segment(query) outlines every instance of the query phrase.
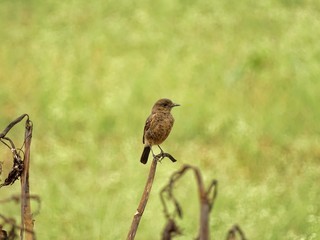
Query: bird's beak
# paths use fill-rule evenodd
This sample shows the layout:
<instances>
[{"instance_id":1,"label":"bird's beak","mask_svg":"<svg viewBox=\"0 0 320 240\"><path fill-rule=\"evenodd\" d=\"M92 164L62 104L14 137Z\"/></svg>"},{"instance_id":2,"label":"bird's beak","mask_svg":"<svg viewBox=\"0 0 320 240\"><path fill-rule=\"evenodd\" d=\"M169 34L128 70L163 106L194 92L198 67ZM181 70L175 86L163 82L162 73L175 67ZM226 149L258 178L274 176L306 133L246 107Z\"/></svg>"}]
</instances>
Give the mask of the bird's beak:
<instances>
[{"instance_id":1,"label":"bird's beak","mask_svg":"<svg viewBox=\"0 0 320 240\"><path fill-rule=\"evenodd\" d=\"M173 103L172 107L181 106L180 104Z\"/></svg>"}]
</instances>

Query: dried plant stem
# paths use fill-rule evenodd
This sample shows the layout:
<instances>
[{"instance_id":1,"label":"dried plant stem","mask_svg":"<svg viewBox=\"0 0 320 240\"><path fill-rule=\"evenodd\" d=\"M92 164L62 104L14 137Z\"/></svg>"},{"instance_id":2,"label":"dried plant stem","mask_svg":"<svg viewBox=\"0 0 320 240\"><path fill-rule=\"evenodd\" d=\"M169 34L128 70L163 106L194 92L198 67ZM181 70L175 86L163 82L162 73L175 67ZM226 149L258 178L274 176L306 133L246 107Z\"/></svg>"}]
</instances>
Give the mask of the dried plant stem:
<instances>
[{"instance_id":1,"label":"dried plant stem","mask_svg":"<svg viewBox=\"0 0 320 240\"><path fill-rule=\"evenodd\" d=\"M174 185L188 170L192 170L194 174L197 183L198 189L198 193L200 204L200 211L199 224L200 224L198 237L195 239L200 240L210 240L209 221L209 215L213 207L213 205L217 195L217 181L213 180L207 189L205 187L202 176L200 170L196 167L189 165L183 165L181 169L171 175L168 186L167 184L160 193L161 201L164 208L164 212L169 224L175 223L174 220L175 214L171 214L169 213L164 195L166 193L168 198L172 201L175 207L175 213L182 219L182 209L179 203L175 197L173 193ZM165 228L163 234L163 235L169 235L169 237L162 239L171 239L171 234L173 233L180 234L179 228L175 226L175 228ZM168 229L171 231L168 233Z\"/></svg>"},{"instance_id":2,"label":"dried plant stem","mask_svg":"<svg viewBox=\"0 0 320 240\"><path fill-rule=\"evenodd\" d=\"M226 240L236 240L237 238L237 232L241 240L246 240L245 234L244 233L240 227L240 226L236 224L229 230Z\"/></svg>"},{"instance_id":3,"label":"dried plant stem","mask_svg":"<svg viewBox=\"0 0 320 240\"><path fill-rule=\"evenodd\" d=\"M155 175L158 160L157 156L155 156L152 162L150 169L149 174L146 185L145 186L143 194L136 212L134 215L130 230L127 236L127 240L132 240L134 239L142 216L149 198Z\"/></svg>"},{"instance_id":4,"label":"dried plant stem","mask_svg":"<svg viewBox=\"0 0 320 240\"><path fill-rule=\"evenodd\" d=\"M31 121L27 120L26 122L25 137L25 144L24 167L23 172L21 178L21 224L22 228L21 229L20 236L21 240L23 240L24 239L24 235L25 233L25 238L27 240L33 240L35 239L35 235L33 233L33 222L31 210L30 200L29 195L30 197L29 178L29 172L30 154L30 150L32 134L33 127Z\"/></svg>"},{"instance_id":5,"label":"dried plant stem","mask_svg":"<svg viewBox=\"0 0 320 240\"><path fill-rule=\"evenodd\" d=\"M27 117L28 120L29 118L28 114L22 114L22 115L10 123L3 131L3 132L0 133L0 138L4 138L6 135L12 128L14 126L18 123L25 117Z\"/></svg>"}]
</instances>

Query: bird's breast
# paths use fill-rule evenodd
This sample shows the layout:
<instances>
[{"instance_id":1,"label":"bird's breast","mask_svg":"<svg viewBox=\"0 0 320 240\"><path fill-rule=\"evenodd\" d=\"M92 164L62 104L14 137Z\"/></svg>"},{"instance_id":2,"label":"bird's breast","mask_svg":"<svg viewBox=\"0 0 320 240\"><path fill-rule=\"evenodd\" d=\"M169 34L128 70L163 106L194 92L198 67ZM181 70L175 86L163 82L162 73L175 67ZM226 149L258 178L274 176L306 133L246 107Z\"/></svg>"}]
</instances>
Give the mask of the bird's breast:
<instances>
[{"instance_id":1,"label":"bird's breast","mask_svg":"<svg viewBox=\"0 0 320 240\"><path fill-rule=\"evenodd\" d=\"M171 130L174 123L174 119L170 113L168 114L157 113L153 115L153 116L150 123L150 126L145 135L145 138L149 144L154 145L158 145L162 143L168 136L169 135Z\"/></svg>"}]
</instances>

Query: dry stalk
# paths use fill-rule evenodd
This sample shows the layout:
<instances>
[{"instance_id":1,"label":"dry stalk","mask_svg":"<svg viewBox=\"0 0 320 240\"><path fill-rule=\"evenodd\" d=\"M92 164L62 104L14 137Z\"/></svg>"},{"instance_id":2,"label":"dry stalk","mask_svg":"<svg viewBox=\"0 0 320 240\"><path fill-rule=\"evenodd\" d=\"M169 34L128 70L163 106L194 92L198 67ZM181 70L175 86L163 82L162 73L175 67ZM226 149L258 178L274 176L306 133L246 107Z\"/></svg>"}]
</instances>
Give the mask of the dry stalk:
<instances>
[{"instance_id":1,"label":"dry stalk","mask_svg":"<svg viewBox=\"0 0 320 240\"><path fill-rule=\"evenodd\" d=\"M153 183L156 171L157 163L163 159L163 158L167 157L173 162L177 161L169 154L167 153L161 153L155 156L154 156L150 169L146 184L140 201L136 212L134 215L132 222L131 227L127 236L127 240L133 240L135 237L141 218L143 214L149 198Z\"/></svg>"},{"instance_id":2,"label":"dry stalk","mask_svg":"<svg viewBox=\"0 0 320 240\"><path fill-rule=\"evenodd\" d=\"M198 188L198 192L200 203L200 214L199 223L200 225L198 237L197 239L202 240L210 240L209 223L209 215L213 207L213 205L217 195L217 181L215 180L212 181L207 190L205 188L200 170L196 167L189 165L184 165L181 169L176 172L172 174L168 184L164 187L160 193L161 200L163 205L165 215L167 219L167 227L169 224L173 225L175 216L178 215L181 219L182 215L182 209L174 194L173 193L174 185L188 170L192 170L195 176ZM168 229L172 232L167 232L168 228L166 227L163 233L163 239L172 239L170 235L177 235L181 233L175 222L174 226L176 231L172 231L172 229ZM170 214L168 210L164 195L166 193L169 199L173 202L175 209L174 213ZM168 236L166 238L164 236Z\"/></svg>"}]
</instances>

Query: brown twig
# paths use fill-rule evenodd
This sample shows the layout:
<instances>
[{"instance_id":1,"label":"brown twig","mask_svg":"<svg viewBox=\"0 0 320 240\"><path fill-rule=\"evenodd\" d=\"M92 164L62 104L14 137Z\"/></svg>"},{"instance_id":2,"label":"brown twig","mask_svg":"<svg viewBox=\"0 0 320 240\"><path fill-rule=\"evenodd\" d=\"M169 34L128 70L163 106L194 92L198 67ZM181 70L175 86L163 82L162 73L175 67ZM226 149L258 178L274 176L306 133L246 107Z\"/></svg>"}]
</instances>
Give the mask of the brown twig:
<instances>
[{"instance_id":1,"label":"brown twig","mask_svg":"<svg viewBox=\"0 0 320 240\"><path fill-rule=\"evenodd\" d=\"M21 177L21 224L23 228L22 230L21 228L20 236L22 240L23 238L24 232L25 234L26 240L33 240L35 239L35 235L29 233L34 231L33 230L33 222L31 210L30 200L29 195L30 197L29 175L30 154L30 150L32 135L33 126L31 120L27 119L25 127L25 148L24 161L23 159L24 166L23 171Z\"/></svg>"},{"instance_id":2,"label":"brown twig","mask_svg":"<svg viewBox=\"0 0 320 240\"><path fill-rule=\"evenodd\" d=\"M173 186L175 182L179 179L185 174L187 170L193 170L197 183L198 188L198 192L200 203L200 223L199 234L197 239L204 240L209 240L209 215L212 209L215 200L217 195L217 181L213 180L206 191L204 185L200 171L198 168L190 165L184 165L181 169L173 174L170 179L169 184L164 187L160 193L162 203L164 208L164 212L166 217L170 222L175 217L169 214L164 198L164 193L167 193L170 200L173 201L175 208L175 213L177 213L179 217L182 217L182 210L179 203L174 196L173 191Z\"/></svg>"},{"instance_id":3,"label":"brown twig","mask_svg":"<svg viewBox=\"0 0 320 240\"><path fill-rule=\"evenodd\" d=\"M163 231L162 236L162 240L171 240L174 236L181 235L181 232L179 228L174 220L175 219L169 219Z\"/></svg>"},{"instance_id":4,"label":"brown twig","mask_svg":"<svg viewBox=\"0 0 320 240\"><path fill-rule=\"evenodd\" d=\"M8 137L6 137L7 133L18 123L25 117L27 117L27 121L25 122L29 122L29 118L28 114L22 114L22 115L10 123L9 124L0 134L0 141L4 144L11 150L13 157L13 165L12 169L8 175L8 176L3 184L0 184L0 188L4 186L10 185L14 183L21 175L23 171L23 162L18 150L17 150L13 141Z\"/></svg>"},{"instance_id":5,"label":"brown twig","mask_svg":"<svg viewBox=\"0 0 320 240\"><path fill-rule=\"evenodd\" d=\"M27 114L24 114L19 117L10 123L0 134L0 141L10 148L13 155L13 167L7 178L4 183L0 185L0 187L5 186L12 184L20 177L21 185L21 216L20 239L23 240L25 235L26 240L35 240L35 235L33 231L33 222L30 203L29 175L30 155L30 150L32 134L33 126ZM16 149L15 145L11 139L6 136L9 131L26 116L27 118L25 125L25 132L24 143L20 150L18 150ZM22 159L19 151L23 152L23 161ZM25 152L22 151L23 145Z\"/></svg>"},{"instance_id":6,"label":"brown twig","mask_svg":"<svg viewBox=\"0 0 320 240\"><path fill-rule=\"evenodd\" d=\"M164 158L167 157L172 161L176 161L170 154L166 153L161 153L155 156L154 156L150 169L146 184L140 201L139 205L135 214L134 215L130 229L127 236L127 240L133 240L135 237L140 221L148 201L153 183L155 175L157 164L160 161Z\"/></svg>"},{"instance_id":7,"label":"brown twig","mask_svg":"<svg viewBox=\"0 0 320 240\"><path fill-rule=\"evenodd\" d=\"M13 240L18 238L17 230L22 230L27 232L32 235L34 235L33 236L35 240L35 232L27 229L23 228L23 226L17 225L15 219L11 218L9 218L1 214L0 215L0 219L2 219L2 221L0 221L0 240ZM11 195L13 196L3 199L0 200L0 204L8 203L12 202L17 203L19 203L21 199L21 195ZM36 211L37 212L32 213L35 215L39 213L41 206L41 201L39 196L35 195L29 195L28 198L38 203L38 207ZM8 224L11 229L11 230L7 232L8 231L3 230L3 226L4 226Z\"/></svg>"},{"instance_id":8,"label":"brown twig","mask_svg":"<svg viewBox=\"0 0 320 240\"><path fill-rule=\"evenodd\" d=\"M2 230L3 232L1 233L7 237L8 238L4 238L5 240L10 239L16 239L16 231L14 230L18 229L23 230L27 232L32 235L36 235L35 234L34 232L27 229L23 229L23 227L17 224L13 218L8 218L5 216L1 214L0 215L0 219L2 219L1 225L0 225L2 229L3 224L11 226L11 230L9 234L9 237L6 231ZM1 238L0 238L1 240L3 239Z\"/></svg>"},{"instance_id":9,"label":"brown twig","mask_svg":"<svg viewBox=\"0 0 320 240\"><path fill-rule=\"evenodd\" d=\"M23 118L27 116L27 121L29 118L28 114L22 114L22 115L10 123L3 131L3 132L0 133L0 138L4 138L9 131L10 131L13 126L20 122Z\"/></svg>"},{"instance_id":10,"label":"brown twig","mask_svg":"<svg viewBox=\"0 0 320 240\"><path fill-rule=\"evenodd\" d=\"M138 228L139 224L149 198L149 197L153 183L154 178L155 176L156 168L158 161L159 160L155 157L152 162L150 169L149 174L146 185L145 186L143 194L140 201L139 205L135 214L134 215L130 230L127 236L127 240L131 240L135 238L136 232Z\"/></svg>"},{"instance_id":11,"label":"brown twig","mask_svg":"<svg viewBox=\"0 0 320 240\"><path fill-rule=\"evenodd\" d=\"M228 234L226 240L234 240L238 239L236 237L236 233L238 233L240 237L241 240L247 240L244 233L240 227L236 223L228 232Z\"/></svg>"},{"instance_id":12,"label":"brown twig","mask_svg":"<svg viewBox=\"0 0 320 240\"><path fill-rule=\"evenodd\" d=\"M21 195L11 195L13 196L3 199L0 200L0 204L8 203L10 202L19 203L21 199ZM27 196L29 199L35 201L38 205L37 209L35 210L37 211L34 211L33 215L35 215L39 214L41 207L41 200L39 196L37 195L31 195Z\"/></svg>"}]
</instances>

